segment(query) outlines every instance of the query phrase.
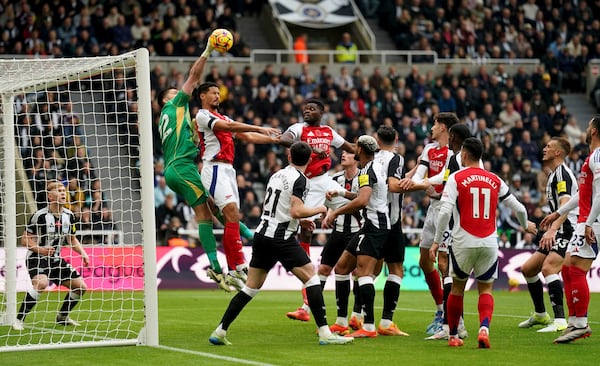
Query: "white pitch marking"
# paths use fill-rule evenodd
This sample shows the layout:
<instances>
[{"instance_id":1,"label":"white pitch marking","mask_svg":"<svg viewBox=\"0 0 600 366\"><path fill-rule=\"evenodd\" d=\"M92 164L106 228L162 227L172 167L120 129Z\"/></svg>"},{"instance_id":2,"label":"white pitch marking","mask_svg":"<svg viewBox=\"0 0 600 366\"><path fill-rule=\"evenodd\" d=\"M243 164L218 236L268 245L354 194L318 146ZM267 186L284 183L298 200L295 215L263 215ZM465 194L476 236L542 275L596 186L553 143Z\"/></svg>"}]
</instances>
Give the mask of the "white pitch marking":
<instances>
[{"instance_id":1,"label":"white pitch marking","mask_svg":"<svg viewBox=\"0 0 600 366\"><path fill-rule=\"evenodd\" d=\"M172 351L200 356L210 358L227 361L236 362L242 364L257 366L277 366L277 365L266 363L248 360L237 358L225 356L218 355L210 353L203 352L177 348L167 346L159 345L154 348L158 348Z\"/></svg>"}]
</instances>

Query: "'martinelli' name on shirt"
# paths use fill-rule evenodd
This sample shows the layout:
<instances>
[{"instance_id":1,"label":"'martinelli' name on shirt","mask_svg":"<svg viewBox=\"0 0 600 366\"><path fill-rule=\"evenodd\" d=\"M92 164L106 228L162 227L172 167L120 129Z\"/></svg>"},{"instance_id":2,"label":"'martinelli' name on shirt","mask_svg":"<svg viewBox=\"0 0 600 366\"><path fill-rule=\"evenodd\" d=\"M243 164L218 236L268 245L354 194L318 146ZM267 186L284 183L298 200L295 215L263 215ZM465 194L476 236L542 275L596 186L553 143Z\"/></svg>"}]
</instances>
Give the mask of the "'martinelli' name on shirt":
<instances>
[{"instance_id":1,"label":"'martinelli' name on shirt","mask_svg":"<svg viewBox=\"0 0 600 366\"><path fill-rule=\"evenodd\" d=\"M490 177L478 175L471 175L460 181L464 188L465 187L469 184L473 182L479 181L487 183L494 189L497 189L497 183L493 181Z\"/></svg>"}]
</instances>

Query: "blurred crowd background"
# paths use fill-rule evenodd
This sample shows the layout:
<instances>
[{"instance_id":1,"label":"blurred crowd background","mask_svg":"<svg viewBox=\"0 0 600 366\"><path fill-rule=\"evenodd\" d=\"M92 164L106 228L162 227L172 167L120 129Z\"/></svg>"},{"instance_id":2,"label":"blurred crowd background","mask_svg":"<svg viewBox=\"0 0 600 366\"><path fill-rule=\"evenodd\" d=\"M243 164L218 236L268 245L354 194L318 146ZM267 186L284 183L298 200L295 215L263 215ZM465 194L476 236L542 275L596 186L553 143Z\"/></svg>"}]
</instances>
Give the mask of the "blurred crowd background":
<instances>
[{"instance_id":1,"label":"blurred crowd background","mask_svg":"<svg viewBox=\"0 0 600 366\"><path fill-rule=\"evenodd\" d=\"M566 162L577 174L588 152L584 134L562 98L563 93L585 91L585 67L591 58L600 58L600 1L434 0L357 0L364 17L380 19L380 26L389 32L399 50L434 50L440 58L468 58L481 65L476 72L449 64L434 72L421 70L418 63L407 73L400 73L395 65L380 66L366 73L359 64L347 64L333 72L324 64L314 74L306 63L294 74L285 65L247 66L241 71L210 62L203 81L215 81L221 88L221 111L239 122L285 128L302 120L300 109L305 98L319 97L327 104L323 120L351 142L363 134L373 134L381 124L393 126L398 132L398 152L404 155L409 170L429 140L433 117L439 112L454 112L485 145L485 167L501 176L527 208L531 220L540 221L548 211L545 194L546 172L541 160L542 149L552 136L566 136L574 147ZM144 46L155 56L198 56L205 47L207 36L215 28L228 28L234 33L234 46L227 56L246 57L252 50L236 30L236 18L257 16L265 2L260 0L168 0L78 1L46 0L14 1L0 0L0 53L36 57L76 57L118 54ZM100 184L89 161L85 140L69 101L51 92L34 101L17 100L19 142L27 171L34 186L53 176L69 184L70 204L78 213L82 228L113 228L109 201L103 199ZM252 229L259 221L264 185L272 173L286 165L285 151L281 146L238 143L235 163L240 191L242 220ZM193 211L165 185L157 125L160 109L153 99L155 182L155 204L159 245L167 245L172 238L181 239L178 228L194 228ZM110 123L117 123L126 144L137 145L137 105L124 75L116 75L109 97L118 104ZM516 232L521 230L512 212L501 205L498 225L503 246L533 248L536 239L522 232L518 242ZM430 199L420 192L404 195L403 222L405 228L421 228ZM151 73L152 97L167 86L181 87L186 73L155 64ZM540 62L532 72L520 67L515 73L507 72L503 63L486 64L489 59L539 58ZM590 101L600 107L600 82L590 96ZM339 170L340 150L332 150L333 171ZM418 245L418 234L405 234L410 245ZM200 106L196 97L190 102L193 116ZM137 149L131 148L132 166L136 166ZM325 237L316 235L314 244L321 244ZM106 238L88 238L92 242L107 242Z\"/></svg>"}]
</instances>

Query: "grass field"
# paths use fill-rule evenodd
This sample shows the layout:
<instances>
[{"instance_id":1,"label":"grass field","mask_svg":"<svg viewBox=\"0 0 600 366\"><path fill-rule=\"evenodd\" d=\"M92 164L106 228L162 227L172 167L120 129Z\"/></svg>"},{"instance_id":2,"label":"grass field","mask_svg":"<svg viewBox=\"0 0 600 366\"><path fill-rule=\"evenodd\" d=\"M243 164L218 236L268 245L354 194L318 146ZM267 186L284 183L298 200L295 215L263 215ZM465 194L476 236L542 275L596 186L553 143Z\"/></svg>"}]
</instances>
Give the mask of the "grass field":
<instances>
[{"instance_id":1,"label":"grass field","mask_svg":"<svg viewBox=\"0 0 600 366\"><path fill-rule=\"evenodd\" d=\"M234 345L229 347L208 345L208 337L219 321L232 295L215 290L199 291L159 291L160 347L106 347L0 353L0 365L30 365L42 363L46 365L179 365L290 365L297 366L366 364L371 365L398 365L402 364L421 365L461 364L513 365L596 364L598 344L595 336L566 345L551 344L557 334L538 333L533 329L518 329L517 324L529 315L532 307L527 290L517 292L495 291L495 308L490 337L492 349L477 350L476 334L478 329L477 296L475 292L467 293L465 299L465 321L470 334L462 348L450 349L445 341L425 341L425 327L433 318L433 305L429 292L402 292L394 319L401 329L409 333L411 337L379 337L375 339L356 339L354 344L343 346L319 346L314 322L303 323L286 319L285 312L295 309L301 300L300 292L262 292L249 304L230 328L228 338ZM590 316L592 328L600 330L600 307L600 294L592 294ZM333 292L327 291L325 295L330 324L335 318L335 304ZM378 321L381 309L381 294L377 294L376 308Z\"/></svg>"}]
</instances>

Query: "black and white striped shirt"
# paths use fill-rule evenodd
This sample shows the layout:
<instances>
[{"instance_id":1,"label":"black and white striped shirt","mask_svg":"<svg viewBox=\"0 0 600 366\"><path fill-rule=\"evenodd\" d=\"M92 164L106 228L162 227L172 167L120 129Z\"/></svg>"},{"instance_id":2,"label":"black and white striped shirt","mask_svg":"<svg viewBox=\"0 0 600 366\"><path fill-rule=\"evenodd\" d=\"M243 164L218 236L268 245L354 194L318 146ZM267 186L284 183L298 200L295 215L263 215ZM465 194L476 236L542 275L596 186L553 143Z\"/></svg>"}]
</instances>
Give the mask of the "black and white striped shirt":
<instances>
[{"instance_id":1,"label":"black and white striped shirt","mask_svg":"<svg viewBox=\"0 0 600 366\"><path fill-rule=\"evenodd\" d=\"M65 245L67 236L75 234L76 229L74 224L76 220L72 211L63 207L59 217L55 216L52 212L50 212L48 206L35 212L32 216L26 228L27 233L37 236L37 246L42 247L47 247L51 246L55 248L54 257L60 257L60 248ZM28 250L28 256L37 256L38 254Z\"/></svg>"},{"instance_id":2,"label":"black and white striped shirt","mask_svg":"<svg viewBox=\"0 0 600 366\"><path fill-rule=\"evenodd\" d=\"M296 234L298 229L299 223L299 219L293 219L290 214L292 195L304 201L309 187L309 182L305 175L293 166L290 165L272 175L267 184L261 220L255 231L257 233L266 237L274 239L285 240Z\"/></svg>"},{"instance_id":3,"label":"black and white striped shirt","mask_svg":"<svg viewBox=\"0 0 600 366\"><path fill-rule=\"evenodd\" d=\"M359 231L361 224L359 214L346 214L338 217L335 222L334 230L338 232L349 233L353 233ZM334 175L332 178L336 182L347 191L357 193L359 188L358 185L358 174L351 179L347 179L344 170ZM339 196L330 201L326 201L326 204L329 208L336 209L344 205L350 201L347 199Z\"/></svg>"},{"instance_id":4,"label":"black and white striped shirt","mask_svg":"<svg viewBox=\"0 0 600 366\"><path fill-rule=\"evenodd\" d=\"M387 184L387 177L382 164L376 160L369 161L360 171L358 179L359 183L359 190L364 187L368 186L372 188L372 192L368 204L362 211L362 215L364 219L369 221L376 227L380 229L391 229L390 223L387 196L388 189Z\"/></svg>"},{"instance_id":5,"label":"black and white striped shirt","mask_svg":"<svg viewBox=\"0 0 600 366\"><path fill-rule=\"evenodd\" d=\"M576 177L570 168L564 163L559 166L549 175L546 187L546 193L551 212L555 212L560 206L560 199L564 196L570 197L579 191ZM579 208L577 207L569 213L567 218L558 232L571 234L576 224Z\"/></svg>"},{"instance_id":6,"label":"black and white striped shirt","mask_svg":"<svg viewBox=\"0 0 600 366\"><path fill-rule=\"evenodd\" d=\"M389 151L381 150L375 155L375 159L383 165L387 178L392 177L400 179L404 178L404 158L399 154ZM401 205L403 198L403 194L388 192L387 195L390 220L392 225L396 224L401 218Z\"/></svg>"}]
</instances>

